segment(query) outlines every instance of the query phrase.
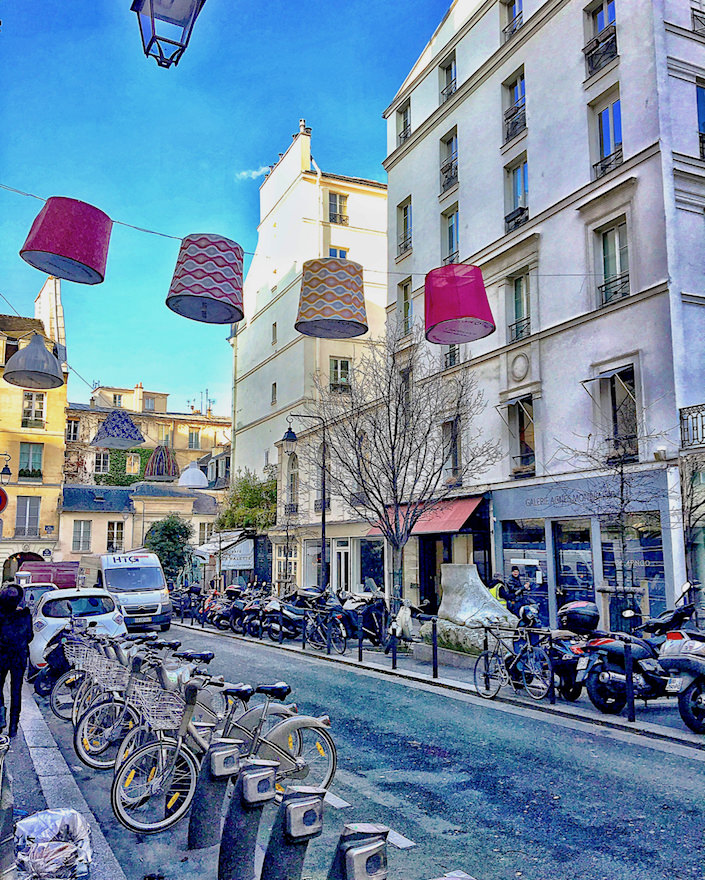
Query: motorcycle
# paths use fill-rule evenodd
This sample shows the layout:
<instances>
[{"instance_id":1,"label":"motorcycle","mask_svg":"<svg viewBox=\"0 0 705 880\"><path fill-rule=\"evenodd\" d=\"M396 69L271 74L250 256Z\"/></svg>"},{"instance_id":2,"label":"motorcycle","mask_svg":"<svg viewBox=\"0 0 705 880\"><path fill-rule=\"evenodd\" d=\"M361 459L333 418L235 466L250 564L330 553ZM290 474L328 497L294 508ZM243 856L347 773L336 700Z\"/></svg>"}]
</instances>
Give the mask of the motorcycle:
<instances>
[{"instance_id":1,"label":"motorcycle","mask_svg":"<svg viewBox=\"0 0 705 880\"><path fill-rule=\"evenodd\" d=\"M379 646L385 644L387 637L387 608L384 594L378 591L367 593L358 593L354 594L344 593L339 594L342 604L340 609L341 619L346 631L347 639L358 640L358 621L361 617L363 639L368 639L373 646Z\"/></svg>"},{"instance_id":2,"label":"motorcycle","mask_svg":"<svg viewBox=\"0 0 705 880\"><path fill-rule=\"evenodd\" d=\"M669 631L678 629L693 616L695 607L692 603L664 612L656 618L648 619L635 629L635 633L615 632L600 634L583 645L577 666L578 671L577 682L584 682L591 702L600 711L606 714L619 714L627 703L626 684L625 645L631 645L634 696L647 701L666 696L669 677L659 662L659 651ZM622 614L627 618L634 616L634 612L626 611Z\"/></svg>"},{"instance_id":3,"label":"motorcycle","mask_svg":"<svg viewBox=\"0 0 705 880\"><path fill-rule=\"evenodd\" d=\"M695 631L679 630L668 633L659 653L659 663L669 676L665 688L667 694L677 695L679 713L686 726L696 734L705 734L705 634Z\"/></svg>"}]
</instances>

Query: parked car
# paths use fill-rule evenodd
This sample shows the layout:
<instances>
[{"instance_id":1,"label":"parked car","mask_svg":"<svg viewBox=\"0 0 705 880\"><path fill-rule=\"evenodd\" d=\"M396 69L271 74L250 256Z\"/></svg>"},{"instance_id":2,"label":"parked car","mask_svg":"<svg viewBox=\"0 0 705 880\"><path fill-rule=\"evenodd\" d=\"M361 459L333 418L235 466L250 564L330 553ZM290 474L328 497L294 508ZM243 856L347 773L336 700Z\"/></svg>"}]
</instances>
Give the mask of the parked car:
<instances>
[{"instance_id":1,"label":"parked car","mask_svg":"<svg viewBox=\"0 0 705 880\"><path fill-rule=\"evenodd\" d=\"M23 584L24 596L23 601L25 606L33 613L41 596L48 592L60 589L56 584L49 582L43 582L39 583L31 583Z\"/></svg>"},{"instance_id":2,"label":"parked car","mask_svg":"<svg viewBox=\"0 0 705 880\"><path fill-rule=\"evenodd\" d=\"M70 589L54 590L46 592L39 598L34 611L33 619L34 637L30 645L30 665L36 670L46 666L44 655L45 648L53 635L73 619L79 618L86 619L88 623L96 625L92 628L95 633L102 633L112 636L126 635L127 631L123 617L110 593L106 589Z\"/></svg>"}]
</instances>

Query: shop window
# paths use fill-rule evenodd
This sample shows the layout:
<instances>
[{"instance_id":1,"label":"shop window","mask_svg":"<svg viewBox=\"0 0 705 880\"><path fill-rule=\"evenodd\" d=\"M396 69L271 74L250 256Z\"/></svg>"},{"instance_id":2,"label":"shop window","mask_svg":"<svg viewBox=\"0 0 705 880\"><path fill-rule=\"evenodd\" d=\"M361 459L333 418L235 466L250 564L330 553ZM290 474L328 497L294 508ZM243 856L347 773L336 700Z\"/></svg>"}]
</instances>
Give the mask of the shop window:
<instances>
[{"instance_id":1,"label":"shop window","mask_svg":"<svg viewBox=\"0 0 705 880\"><path fill-rule=\"evenodd\" d=\"M512 568L518 566L521 582L529 584L529 598L538 605L542 623L547 624L549 619L548 604L546 543L544 520L540 519L522 519L502 521L502 554L503 569L502 576L506 580L510 577Z\"/></svg>"},{"instance_id":2,"label":"shop window","mask_svg":"<svg viewBox=\"0 0 705 880\"><path fill-rule=\"evenodd\" d=\"M296 583L298 574L298 546L295 542L290 544L280 544L276 545L276 580L280 583Z\"/></svg>"},{"instance_id":3,"label":"shop window","mask_svg":"<svg viewBox=\"0 0 705 880\"><path fill-rule=\"evenodd\" d=\"M592 562L590 519L576 519L553 523L553 536L555 553L557 606L578 600L595 601Z\"/></svg>"}]
</instances>

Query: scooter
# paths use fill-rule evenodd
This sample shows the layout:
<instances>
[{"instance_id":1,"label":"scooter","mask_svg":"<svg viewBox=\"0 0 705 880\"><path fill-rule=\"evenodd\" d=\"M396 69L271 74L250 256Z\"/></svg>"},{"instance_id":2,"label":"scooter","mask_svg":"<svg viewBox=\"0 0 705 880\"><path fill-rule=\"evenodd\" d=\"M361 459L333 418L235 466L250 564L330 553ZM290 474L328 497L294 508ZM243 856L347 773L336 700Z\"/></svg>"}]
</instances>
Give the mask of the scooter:
<instances>
[{"instance_id":1,"label":"scooter","mask_svg":"<svg viewBox=\"0 0 705 880\"><path fill-rule=\"evenodd\" d=\"M689 729L698 734L705 734L705 633L685 630L679 630L668 633L659 653L659 664L669 676L665 688L667 694L677 695L679 712L684 723Z\"/></svg>"}]
</instances>

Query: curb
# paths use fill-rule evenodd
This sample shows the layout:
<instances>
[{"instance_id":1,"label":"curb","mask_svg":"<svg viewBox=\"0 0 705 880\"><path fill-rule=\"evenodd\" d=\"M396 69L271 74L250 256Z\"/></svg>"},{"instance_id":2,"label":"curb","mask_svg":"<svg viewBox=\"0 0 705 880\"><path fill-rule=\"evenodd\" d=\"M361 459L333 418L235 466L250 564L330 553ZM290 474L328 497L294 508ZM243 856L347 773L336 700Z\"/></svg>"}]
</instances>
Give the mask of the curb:
<instances>
[{"instance_id":1,"label":"curb","mask_svg":"<svg viewBox=\"0 0 705 880\"><path fill-rule=\"evenodd\" d=\"M528 704L522 700L500 695L489 701L479 696L474 686L454 679L442 678L435 679L416 672L386 667L337 655L321 653L310 653L297 646L269 643L221 630L203 628L172 621L172 625L194 633L200 632L252 645L260 645L273 650L281 650L314 660L327 662L350 668L372 672L394 680L406 680L429 688L454 692L475 697L483 704L501 703L577 722L591 723L604 728L681 746L696 751L705 751L705 739L689 732L681 732L646 722L631 723L622 718L600 715L588 715L578 710L570 710L567 706L546 705L539 701Z\"/></svg>"},{"instance_id":2,"label":"curb","mask_svg":"<svg viewBox=\"0 0 705 880\"><path fill-rule=\"evenodd\" d=\"M37 704L33 690L24 682L22 712L20 726L29 750L30 757L39 781L48 809L71 808L81 813L90 824L93 859L90 866L90 880L126 880L126 876L103 834L98 821L87 804Z\"/></svg>"}]
</instances>

